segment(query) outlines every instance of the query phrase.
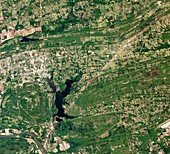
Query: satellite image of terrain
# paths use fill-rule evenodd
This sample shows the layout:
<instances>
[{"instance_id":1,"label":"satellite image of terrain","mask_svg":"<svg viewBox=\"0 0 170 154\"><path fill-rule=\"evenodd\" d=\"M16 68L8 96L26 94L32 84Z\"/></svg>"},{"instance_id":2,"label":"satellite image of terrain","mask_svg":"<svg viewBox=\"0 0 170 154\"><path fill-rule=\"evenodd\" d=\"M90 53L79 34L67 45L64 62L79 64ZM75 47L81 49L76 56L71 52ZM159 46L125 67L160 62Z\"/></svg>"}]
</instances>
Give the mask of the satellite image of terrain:
<instances>
[{"instance_id":1,"label":"satellite image of terrain","mask_svg":"<svg viewBox=\"0 0 170 154\"><path fill-rule=\"evenodd\" d=\"M0 154L170 154L170 0L0 0Z\"/></svg>"}]
</instances>

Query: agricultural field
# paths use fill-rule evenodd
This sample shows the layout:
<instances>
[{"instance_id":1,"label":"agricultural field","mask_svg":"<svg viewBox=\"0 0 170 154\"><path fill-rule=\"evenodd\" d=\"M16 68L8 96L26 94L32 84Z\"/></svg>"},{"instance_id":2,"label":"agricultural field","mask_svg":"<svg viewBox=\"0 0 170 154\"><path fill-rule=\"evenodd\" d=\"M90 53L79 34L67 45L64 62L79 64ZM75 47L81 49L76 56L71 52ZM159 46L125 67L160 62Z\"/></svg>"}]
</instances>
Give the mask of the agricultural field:
<instances>
[{"instance_id":1,"label":"agricultural field","mask_svg":"<svg viewBox=\"0 0 170 154\"><path fill-rule=\"evenodd\" d=\"M3 0L0 3L0 148L1 146L0 154L28 153L53 154L58 153L63 154L67 153L72 154L144 154L151 153L168 154L170 150L170 125L169 127L170 100L170 2L166 0L92 0ZM80 78L72 86L69 94L64 99L63 106L65 113L75 117L70 119L62 117L62 121L58 121L52 116L59 111L55 105L55 94L48 92L51 90L47 81L51 76L53 71L53 81L58 91L63 91L66 87L64 82L68 79ZM23 37L37 39L36 41L22 42Z\"/></svg>"}]
</instances>

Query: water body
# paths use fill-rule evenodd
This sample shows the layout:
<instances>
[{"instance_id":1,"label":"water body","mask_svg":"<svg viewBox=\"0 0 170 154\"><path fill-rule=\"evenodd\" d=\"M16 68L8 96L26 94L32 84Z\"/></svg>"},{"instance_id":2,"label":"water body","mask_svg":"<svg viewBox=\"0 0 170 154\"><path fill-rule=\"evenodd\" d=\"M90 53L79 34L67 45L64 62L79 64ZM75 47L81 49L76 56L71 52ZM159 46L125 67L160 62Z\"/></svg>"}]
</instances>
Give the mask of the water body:
<instances>
[{"instance_id":1,"label":"water body","mask_svg":"<svg viewBox=\"0 0 170 154\"><path fill-rule=\"evenodd\" d=\"M28 42L35 41L39 41L39 39L38 38L34 38L22 37L23 38L19 41L22 42Z\"/></svg>"},{"instance_id":2,"label":"water body","mask_svg":"<svg viewBox=\"0 0 170 154\"><path fill-rule=\"evenodd\" d=\"M53 82L53 72L51 73L51 77L49 80L47 77L47 81L49 85L52 90L51 93L55 93L55 105L58 110L58 113L57 113L52 116L57 118L56 119L57 121L61 121L63 120L59 118L61 117L70 118L74 118L74 116L70 116L65 113L63 106L64 103L67 103L63 101L66 96L70 93L72 85L74 82L78 82L80 79L82 75L82 72L74 79L73 80L67 79L65 83L66 84L66 88L62 91L56 91L57 88L56 87L54 83Z\"/></svg>"},{"instance_id":3,"label":"water body","mask_svg":"<svg viewBox=\"0 0 170 154\"><path fill-rule=\"evenodd\" d=\"M65 90L61 91L57 91L56 93L55 102L56 108L58 109L58 113L54 115L57 115L58 117L73 118L74 118L74 116L70 116L68 115L64 112L64 108L62 106L64 102L63 101L64 98L69 94L71 89L71 85L76 81L74 80L66 80L65 85L66 83L66 87Z\"/></svg>"}]
</instances>

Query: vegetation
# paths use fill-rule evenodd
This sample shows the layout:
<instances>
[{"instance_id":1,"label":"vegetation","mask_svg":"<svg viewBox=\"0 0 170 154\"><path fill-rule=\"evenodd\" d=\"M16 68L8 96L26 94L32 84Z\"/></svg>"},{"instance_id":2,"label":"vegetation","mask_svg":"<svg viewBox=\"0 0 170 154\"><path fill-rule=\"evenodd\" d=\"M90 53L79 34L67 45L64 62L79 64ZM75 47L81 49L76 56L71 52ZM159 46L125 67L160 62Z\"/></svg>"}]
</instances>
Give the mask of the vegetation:
<instances>
[{"instance_id":1,"label":"vegetation","mask_svg":"<svg viewBox=\"0 0 170 154\"><path fill-rule=\"evenodd\" d=\"M84 1L72 0L68 1L64 0L57 1L51 0L33 0L21 1L7 0L1 2L0 17L3 16L3 20L0 19L0 31L11 26L18 30L41 26L43 32L36 32L27 37L40 38L40 41L24 43L20 42L20 36L15 37L0 44L0 92L0 111L1 117L0 146L3 147L2 153L48 153L79 153L112 153L117 154L144 153L156 153L160 152L165 153L169 152L169 145L167 132L159 126L168 119L170 96L169 98L170 86L170 36L169 32L170 16L170 3L166 0L159 1L153 0L148 1L136 0L129 1L119 0L114 1L106 0L96 0ZM52 70L54 70L54 81L57 86L57 90L64 89L66 79L73 78L83 71L83 74L79 82L74 84L70 94L67 96L65 101L69 103L64 105L67 114L77 116L73 119L65 119L61 122L56 122L52 115L57 112L54 103L54 94L48 93L50 89L45 79L50 76ZM60 146L65 141L71 146L67 149L62 151Z\"/></svg>"}]
</instances>

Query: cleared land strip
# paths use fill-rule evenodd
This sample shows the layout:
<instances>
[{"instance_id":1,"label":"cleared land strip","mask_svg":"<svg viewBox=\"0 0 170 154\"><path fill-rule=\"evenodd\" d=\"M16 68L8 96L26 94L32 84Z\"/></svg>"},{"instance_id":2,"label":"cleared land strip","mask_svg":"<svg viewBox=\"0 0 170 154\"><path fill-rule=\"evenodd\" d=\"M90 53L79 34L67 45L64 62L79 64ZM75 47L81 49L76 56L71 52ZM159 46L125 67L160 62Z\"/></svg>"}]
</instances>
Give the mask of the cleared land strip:
<instances>
[{"instance_id":1,"label":"cleared land strip","mask_svg":"<svg viewBox=\"0 0 170 154\"><path fill-rule=\"evenodd\" d=\"M67 121L75 121L86 118L92 118L100 116L109 115L115 114L114 115L122 114L124 112L117 112L113 111L113 112L99 113L92 115L81 116L74 119L70 119Z\"/></svg>"}]
</instances>

